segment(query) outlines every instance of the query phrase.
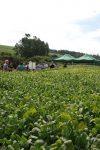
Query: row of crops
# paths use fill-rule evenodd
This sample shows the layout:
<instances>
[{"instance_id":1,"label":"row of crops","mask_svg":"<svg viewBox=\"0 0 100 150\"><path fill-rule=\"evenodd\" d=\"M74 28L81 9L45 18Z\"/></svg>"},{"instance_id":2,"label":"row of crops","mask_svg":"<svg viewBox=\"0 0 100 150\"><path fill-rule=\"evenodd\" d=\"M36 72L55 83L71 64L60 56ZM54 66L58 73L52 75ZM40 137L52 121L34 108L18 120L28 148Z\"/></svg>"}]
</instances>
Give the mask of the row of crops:
<instances>
[{"instance_id":1,"label":"row of crops","mask_svg":"<svg viewBox=\"0 0 100 150\"><path fill-rule=\"evenodd\" d=\"M100 67L74 67L70 68L54 70L47 70L36 72L0 72L0 150L99 150L100 148Z\"/></svg>"}]
</instances>

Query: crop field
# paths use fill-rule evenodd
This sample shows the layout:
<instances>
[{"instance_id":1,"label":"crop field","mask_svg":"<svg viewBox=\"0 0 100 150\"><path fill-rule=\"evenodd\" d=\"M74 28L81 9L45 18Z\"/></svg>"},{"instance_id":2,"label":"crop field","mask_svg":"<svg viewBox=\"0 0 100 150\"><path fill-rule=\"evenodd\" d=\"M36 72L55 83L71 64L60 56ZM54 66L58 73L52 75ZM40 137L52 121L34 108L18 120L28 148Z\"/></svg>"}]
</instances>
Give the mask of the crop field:
<instances>
[{"instance_id":1,"label":"crop field","mask_svg":"<svg viewBox=\"0 0 100 150\"><path fill-rule=\"evenodd\" d=\"M15 72L17 71L9 72L0 72L0 150L100 150L100 67L90 66L85 66L83 67L70 67L63 69L57 69L29 72Z\"/></svg>"}]
</instances>

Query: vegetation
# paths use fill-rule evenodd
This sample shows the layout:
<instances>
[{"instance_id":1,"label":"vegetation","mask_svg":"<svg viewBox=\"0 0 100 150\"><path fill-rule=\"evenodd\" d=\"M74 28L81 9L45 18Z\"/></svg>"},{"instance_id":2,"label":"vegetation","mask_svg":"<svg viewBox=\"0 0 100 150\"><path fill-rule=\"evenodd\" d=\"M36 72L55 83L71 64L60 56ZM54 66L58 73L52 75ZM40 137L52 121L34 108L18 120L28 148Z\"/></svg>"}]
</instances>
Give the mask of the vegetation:
<instances>
[{"instance_id":1,"label":"vegetation","mask_svg":"<svg viewBox=\"0 0 100 150\"><path fill-rule=\"evenodd\" d=\"M38 63L44 62L48 62L52 60L52 59L50 55L48 55L49 51L49 47L48 44L43 41L40 40L40 39L35 36L32 38L31 39L30 34L25 34L25 37L22 38L19 43L16 43L15 47L7 46L5 46L1 45L0 48L0 69L2 69L3 64L6 59L8 59L11 64L13 64L13 67L16 68L20 62L26 63L30 61L34 61Z\"/></svg>"},{"instance_id":2,"label":"vegetation","mask_svg":"<svg viewBox=\"0 0 100 150\"><path fill-rule=\"evenodd\" d=\"M30 34L25 34L25 37L22 38L18 44L17 42L15 46L16 54L21 56L23 57L27 57L40 56L44 56L48 55L49 51L49 47L48 44L43 41L42 41L38 38L35 36L32 38L31 39Z\"/></svg>"},{"instance_id":3,"label":"vegetation","mask_svg":"<svg viewBox=\"0 0 100 150\"><path fill-rule=\"evenodd\" d=\"M18 43L16 43L15 47L9 46L0 45L0 71L2 68L3 64L6 59L8 59L11 64L13 64L13 67L16 68L20 62L26 63L30 61L31 59L31 61L35 61L37 63L42 63L46 62L47 63L62 55L68 53L66 54L70 54L75 57L79 57L83 55L83 53L71 51L65 50L58 50L60 51L54 50L50 50L49 47L48 43L46 43L35 36L34 36L31 38L30 34L25 34L25 38L24 36ZM100 56L96 55L93 56L97 59L100 60ZM98 63L96 63L96 65L100 65L99 60Z\"/></svg>"},{"instance_id":4,"label":"vegetation","mask_svg":"<svg viewBox=\"0 0 100 150\"><path fill-rule=\"evenodd\" d=\"M0 141L1 145L0 149L5 150L21 150L19 149L28 150L66 150L64 149L73 150L100 150L100 67L90 67L86 66L84 67L72 67L64 69L52 70L46 70L38 72L0 72L0 134Z\"/></svg>"},{"instance_id":5,"label":"vegetation","mask_svg":"<svg viewBox=\"0 0 100 150\"><path fill-rule=\"evenodd\" d=\"M6 53L9 54L7 53L13 54L16 52L13 50L13 46L0 45L0 55L2 52L2 55Z\"/></svg>"},{"instance_id":6,"label":"vegetation","mask_svg":"<svg viewBox=\"0 0 100 150\"><path fill-rule=\"evenodd\" d=\"M76 58L81 56L85 54L84 53L72 51L66 50L58 50L58 51L54 49L49 51L50 56L52 56L52 58L58 57L62 55L67 53L68 54L72 55L72 56L76 57ZM11 55L10 56L13 54L15 54L15 50L13 46L0 45L0 54L3 56ZM100 59L100 56L98 55L93 55L93 57L97 58L95 59ZM37 38L35 35L34 38ZM17 52L18 54L18 51Z\"/></svg>"}]
</instances>

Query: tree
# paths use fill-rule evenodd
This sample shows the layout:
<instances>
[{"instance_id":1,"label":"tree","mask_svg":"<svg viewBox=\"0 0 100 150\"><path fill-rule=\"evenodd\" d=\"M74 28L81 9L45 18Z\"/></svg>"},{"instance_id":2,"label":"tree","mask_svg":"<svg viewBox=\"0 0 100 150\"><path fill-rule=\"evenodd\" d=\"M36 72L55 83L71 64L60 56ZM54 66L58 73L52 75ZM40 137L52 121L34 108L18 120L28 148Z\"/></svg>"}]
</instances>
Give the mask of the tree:
<instances>
[{"instance_id":1,"label":"tree","mask_svg":"<svg viewBox=\"0 0 100 150\"><path fill-rule=\"evenodd\" d=\"M14 49L15 49L17 55L27 57L40 56L44 56L48 55L49 51L49 47L48 43L44 43L46 42L40 40L40 39L35 36L34 35L32 39L30 35L31 34L25 34L25 38L24 36L18 43L17 42Z\"/></svg>"}]
</instances>

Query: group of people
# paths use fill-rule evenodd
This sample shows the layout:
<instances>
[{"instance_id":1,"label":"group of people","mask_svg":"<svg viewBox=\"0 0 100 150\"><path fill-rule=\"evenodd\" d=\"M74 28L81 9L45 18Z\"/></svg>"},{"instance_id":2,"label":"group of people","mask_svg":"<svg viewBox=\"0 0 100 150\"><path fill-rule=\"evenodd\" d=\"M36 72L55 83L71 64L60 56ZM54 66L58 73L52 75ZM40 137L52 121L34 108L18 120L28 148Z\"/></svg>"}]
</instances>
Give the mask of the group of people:
<instances>
[{"instance_id":1,"label":"group of people","mask_svg":"<svg viewBox=\"0 0 100 150\"><path fill-rule=\"evenodd\" d=\"M45 69L49 67L51 68L55 68L56 66L53 62L49 65L45 63L36 65L35 69L33 69L34 70L40 70ZM12 63L9 62L9 60L5 60L4 64L3 65L3 71L12 71L13 70L13 66ZM30 67L29 63L25 64L21 63L16 67L16 70L22 71L26 70L29 71L27 70L33 70L31 69L30 68Z\"/></svg>"},{"instance_id":2,"label":"group of people","mask_svg":"<svg viewBox=\"0 0 100 150\"><path fill-rule=\"evenodd\" d=\"M4 64L3 65L3 71L12 71L14 69L12 63L9 62L9 60L5 60ZM28 64L24 65L25 64L21 63L17 66L16 70L22 71L25 70L29 70L29 65Z\"/></svg>"},{"instance_id":3,"label":"group of people","mask_svg":"<svg viewBox=\"0 0 100 150\"><path fill-rule=\"evenodd\" d=\"M2 67L3 71L13 71L11 70L15 69L12 64L12 63L9 62L9 60L5 60L4 64L3 65L3 69ZM25 64L21 63L16 67L16 70L22 71L27 70L29 70L29 64Z\"/></svg>"}]
</instances>

